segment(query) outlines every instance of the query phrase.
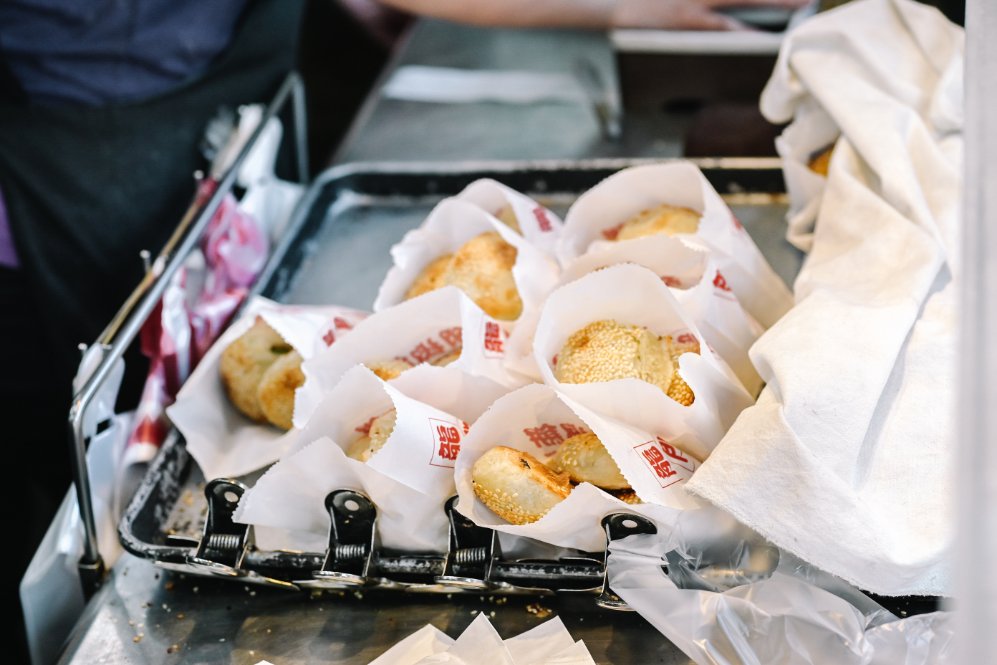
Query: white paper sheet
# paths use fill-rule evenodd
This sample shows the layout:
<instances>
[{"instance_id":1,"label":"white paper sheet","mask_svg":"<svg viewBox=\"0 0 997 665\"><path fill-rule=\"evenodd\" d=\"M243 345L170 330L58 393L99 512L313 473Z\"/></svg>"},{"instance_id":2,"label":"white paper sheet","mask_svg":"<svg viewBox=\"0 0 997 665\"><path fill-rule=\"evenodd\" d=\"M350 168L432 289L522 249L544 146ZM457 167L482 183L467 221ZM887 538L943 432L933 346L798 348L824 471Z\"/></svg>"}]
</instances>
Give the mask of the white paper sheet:
<instances>
[{"instance_id":1,"label":"white paper sheet","mask_svg":"<svg viewBox=\"0 0 997 665\"><path fill-rule=\"evenodd\" d=\"M281 305L263 298L256 298L246 305L242 318L232 324L210 349L178 394L176 402L167 409L167 414L185 438L187 447L207 479L243 475L276 461L291 444L290 434L272 426L252 421L233 406L225 393L219 373L220 357L225 348L251 327L258 314L306 359L321 347L347 332L365 317L365 313L339 307L316 307Z\"/></svg>"}]
</instances>

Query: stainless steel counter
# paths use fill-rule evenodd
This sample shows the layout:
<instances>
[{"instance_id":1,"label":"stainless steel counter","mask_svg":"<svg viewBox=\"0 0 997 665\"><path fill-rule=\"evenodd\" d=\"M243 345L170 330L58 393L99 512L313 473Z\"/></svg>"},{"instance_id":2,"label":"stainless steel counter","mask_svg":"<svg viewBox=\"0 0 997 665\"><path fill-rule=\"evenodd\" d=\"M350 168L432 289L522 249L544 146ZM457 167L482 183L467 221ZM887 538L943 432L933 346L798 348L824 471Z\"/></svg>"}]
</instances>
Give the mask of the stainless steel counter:
<instances>
[{"instance_id":1,"label":"stainless steel counter","mask_svg":"<svg viewBox=\"0 0 997 665\"><path fill-rule=\"evenodd\" d=\"M378 596L347 593L307 594L234 584L225 581L188 577L158 569L127 554L117 564L110 579L89 604L62 662L67 663L227 663L253 665L264 659L276 665L315 663L367 664L392 645L429 622L454 637L464 630L479 612L487 613L500 634L507 637L526 631L554 613L561 617L574 638L583 640L598 663L687 665L690 661L636 614L597 610L591 596L549 598L436 596L385 594Z\"/></svg>"},{"instance_id":2,"label":"stainless steel counter","mask_svg":"<svg viewBox=\"0 0 997 665\"><path fill-rule=\"evenodd\" d=\"M505 638L537 625L550 610L561 617L575 638L584 640L598 663L687 663L691 662L638 615L597 610L590 596L495 601L486 597L440 597L388 595L358 598L350 594L313 596L177 575L126 554L118 561L104 587L94 596L68 643L62 661L66 663L255 663L265 659L279 665L308 662L367 663L405 636L429 622L455 637L480 612L494 613L493 623ZM548 102L524 106L489 103L435 104L382 99L375 90L334 161L591 158L609 156L672 157L680 155L683 120L666 114L637 113L628 119L621 142L605 140L592 108L582 103ZM611 86L618 86L611 48L605 35L572 32L485 30L430 21L417 24L384 76L403 64L420 64L467 68L518 69L571 72L579 58L588 58Z\"/></svg>"},{"instance_id":3,"label":"stainless steel counter","mask_svg":"<svg viewBox=\"0 0 997 665\"><path fill-rule=\"evenodd\" d=\"M527 105L488 102L447 104L382 99L375 91L334 161L343 162L395 159L442 160L483 159L563 159L605 157L675 157L681 155L681 138L689 119L633 104L638 112L627 117L621 140L612 142L602 136L595 111L584 103L546 101ZM608 37L598 32L488 29L456 25L438 21L420 21L383 76L384 82L397 67L410 64L467 69L529 70L574 75L579 60L589 60L617 100L621 99L614 53Z\"/></svg>"}]
</instances>

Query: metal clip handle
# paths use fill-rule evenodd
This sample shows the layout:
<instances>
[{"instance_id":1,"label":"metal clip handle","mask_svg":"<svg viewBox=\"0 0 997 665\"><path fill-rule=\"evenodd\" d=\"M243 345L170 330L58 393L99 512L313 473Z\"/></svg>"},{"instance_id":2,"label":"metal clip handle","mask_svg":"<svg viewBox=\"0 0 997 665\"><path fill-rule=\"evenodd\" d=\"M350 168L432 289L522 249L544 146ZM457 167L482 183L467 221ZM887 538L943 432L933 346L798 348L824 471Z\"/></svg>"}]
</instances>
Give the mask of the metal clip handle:
<instances>
[{"instance_id":1,"label":"metal clip handle","mask_svg":"<svg viewBox=\"0 0 997 665\"><path fill-rule=\"evenodd\" d=\"M352 490L337 490L326 496L325 506L330 516L330 527L329 546L322 568L312 573L314 580L322 582L322 587L335 588L365 586L371 573L375 547L377 510L373 503L365 494Z\"/></svg>"},{"instance_id":2,"label":"metal clip handle","mask_svg":"<svg viewBox=\"0 0 997 665\"><path fill-rule=\"evenodd\" d=\"M603 584L602 591L596 600L596 604L602 608L620 611L634 611L625 602L610 589L608 579L609 545L612 541L621 539L636 534L656 534L657 530L653 522L642 516L629 513L614 513L604 517L601 523L606 533L607 539L605 554L605 565L603 573Z\"/></svg>"},{"instance_id":3,"label":"metal clip handle","mask_svg":"<svg viewBox=\"0 0 997 665\"><path fill-rule=\"evenodd\" d=\"M196 552L193 556L188 557L188 563L194 566L206 568L212 573L232 577L245 575L245 571L240 570L249 544L250 525L234 523L233 518L234 512L242 496L248 488L243 484L235 480L225 479L216 479L209 482L205 488L208 510L204 531Z\"/></svg>"},{"instance_id":4,"label":"metal clip handle","mask_svg":"<svg viewBox=\"0 0 997 665\"><path fill-rule=\"evenodd\" d=\"M501 555L496 533L492 530L477 525L456 510L459 497L453 496L446 502L445 507L450 527L449 545L444 567L444 574L437 577L437 583L467 589L483 590L492 587L492 575L495 562Z\"/></svg>"}]
</instances>

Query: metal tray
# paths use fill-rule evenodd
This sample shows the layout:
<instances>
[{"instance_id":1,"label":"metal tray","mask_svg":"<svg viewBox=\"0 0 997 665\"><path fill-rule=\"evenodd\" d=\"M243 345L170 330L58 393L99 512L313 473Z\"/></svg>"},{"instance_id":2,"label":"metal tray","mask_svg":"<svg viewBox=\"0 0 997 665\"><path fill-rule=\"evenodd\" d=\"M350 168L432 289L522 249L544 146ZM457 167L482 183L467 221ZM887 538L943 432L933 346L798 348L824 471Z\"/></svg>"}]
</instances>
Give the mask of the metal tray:
<instances>
[{"instance_id":1,"label":"metal tray","mask_svg":"<svg viewBox=\"0 0 997 665\"><path fill-rule=\"evenodd\" d=\"M387 551L378 547L374 534L375 507L362 495L347 489L332 493L325 501L330 517L330 542L326 552L263 551L254 545L251 529L230 520L238 498L259 474L239 479L205 479L187 452L181 436L174 430L150 467L119 525L119 537L125 549L160 566L195 574L217 575L284 588L340 588L373 587L432 592L549 593L560 591L583 591L599 595L596 602L605 607L626 608L605 586L605 552L558 552L548 557L502 555L494 532L470 523L447 504L451 527L450 551L433 556ZM417 226L435 204L478 178L491 177L527 194L562 215L578 195L620 169L646 161L602 160L587 162L487 163L449 166L427 163L374 163L346 165L326 171L309 188L256 286L255 292L283 302L303 304L336 304L368 309L391 262L388 250L406 231ZM799 270L803 256L784 240L783 218L787 205L779 161L767 159L719 159L698 162L705 175L726 200L781 277L789 282ZM603 521L608 540L654 529L653 525L630 514L608 515Z\"/></svg>"}]
</instances>

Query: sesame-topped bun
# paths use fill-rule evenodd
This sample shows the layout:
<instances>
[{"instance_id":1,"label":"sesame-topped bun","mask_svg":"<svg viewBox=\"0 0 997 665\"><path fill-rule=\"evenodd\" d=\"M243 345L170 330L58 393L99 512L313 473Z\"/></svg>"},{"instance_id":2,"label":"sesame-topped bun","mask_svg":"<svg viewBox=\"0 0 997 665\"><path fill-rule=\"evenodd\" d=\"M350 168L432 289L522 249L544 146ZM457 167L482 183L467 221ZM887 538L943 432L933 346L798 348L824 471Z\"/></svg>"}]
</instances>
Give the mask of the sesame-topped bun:
<instances>
[{"instance_id":1,"label":"sesame-topped bun","mask_svg":"<svg viewBox=\"0 0 997 665\"><path fill-rule=\"evenodd\" d=\"M690 406L694 401L695 397L691 388L676 371L666 391L669 397L684 406ZM674 365L677 366L679 357L684 353L700 353L699 341L691 337L687 342L678 342L668 335L664 340L665 347Z\"/></svg>"},{"instance_id":2,"label":"sesame-topped bun","mask_svg":"<svg viewBox=\"0 0 997 665\"><path fill-rule=\"evenodd\" d=\"M294 407L295 392L304 382L305 377L301 369L302 358L296 350L278 358L264 373L259 384L257 396L262 413L269 422L285 430L290 430L293 426L292 420Z\"/></svg>"},{"instance_id":3,"label":"sesame-topped bun","mask_svg":"<svg viewBox=\"0 0 997 665\"><path fill-rule=\"evenodd\" d=\"M467 241L452 255L448 254L437 258L426 267L406 293L406 300L445 286L454 286L460 289L490 316L503 320L515 320L521 315L523 305L512 274L517 255L517 249L505 241L495 232L486 232Z\"/></svg>"},{"instance_id":4,"label":"sesame-topped bun","mask_svg":"<svg viewBox=\"0 0 997 665\"><path fill-rule=\"evenodd\" d=\"M445 285L455 286L463 291L483 310L492 317L502 320L515 320L521 315L523 305L512 274L517 255L516 248L504 241L497 232L487 232L469 240L456 252L444 278Z\"/></svg>"},{"instance_id":5,"label":"sesame-topped bun","mask_svg":"<svg viewBox=\"0 0 997 665\"><path fill-rule=\"evenodd\" d=\"M624 489L622 490L616 490L608 492L613 495L613 496L627 504L634 505L642 504L643 502L632 489Z\"/></svg>"},{"instance_id":6,"label":"sesame-topped bun","mask_svg":"<svg viewBox=\"0 0 997 665\"><path fill-rule=\"evenodd\" d=\"M435 259L426 266L410 287L406 293L405 300L411 299L442 287L444 285L443 280L445 272L449 266L452 258L452 254L445 254Z\"/></svg>"},{"instance_id":7,"label":"sesame-topped bun","mask_svg":"<svg viewBox=\"0 0 997 665\"><path fill-rule=\"evenodd\" d=\"M472 483L475 494L486 506L500 517L513 524L527 524L539 520L555 505L566 498L572 489L566 475L554 473L542 463L527 453L503 446L497 446L484 453L472 466Z\"/></svg>"},{"instance_id":8,"label":"sesame-topped bun","mask_svg":"<svg viewBox=\"0 0 997 665\"><path fill-rule=\"evenodd\" d=\"M413 366L404 360L396 359L388 359L390 360L372 361L363 364L383 381L388 381L398 377Z\"/></svg>"},{"instance_id":9,"label":"sesame-topped bun","mask_svg":"<svg viewBox=\"0 0 997 665\"><path fill-rule=\"evenodd\" d=\"M259 386L265 372L279 359L291 353L294 349L280 335L261 318L257 317L252 327L233 342L222 352L219 366L220 376L225 390L233 404L238 410L254 420L261 422L267 421L258 399Z\"/></svg>"},{"instance_id":10,"label":"sesame-topped bun","mask_svg":"<svg viewBox=\"0 0 997 665\"><path fill-rule=\"evenodd\" d=\"M664 233L670 236L678 234L694 234L698 230L699 222L701 217L700 213L688 208L663 204L656 207L643 211L623 223L616 237L620 241Z\"/></svg>"},{"instance_id":11,"label":"sesame-topped bun","mask_svg":"<svg viewBox=\"0 0 997 665\"><path fill-rule=\"evenodd\" d=\"M561 383L584 383L610 381L625 378L637 378L658 386L667 393L676 373L672 358L662 344L662 340L643 327L623 324L610 320L600 320L590 324L572 334L561 349L558 355L555 376Z\"/></svg>"},{"instance_id":12,"label":"sesame-topped bun","mask_svg":"<svg viewBox=\"0 0 997 665\"><path fill-rule=\"evenodd\" d=\"M396 421L396 411L393 409L375 418L372 422L367 435L362 436L351 445L347 452L348 456L362 462L366 462L378 452L384 446L394 429Z\"/></svg>"},{"instance_id":13,"label":"sesame-topped bun","mask_svg":"<svg viewBox=\"0 0 997 665\"><path fill-rule=\"evenodd\" d=\"M630 485L609 453L595 434L586 432L569 438L562 443L557 453L548 464L553 471L567 474L573 483L588 482L603 489L616 490L630 489Z\"/></svg>"}]
</instances>

